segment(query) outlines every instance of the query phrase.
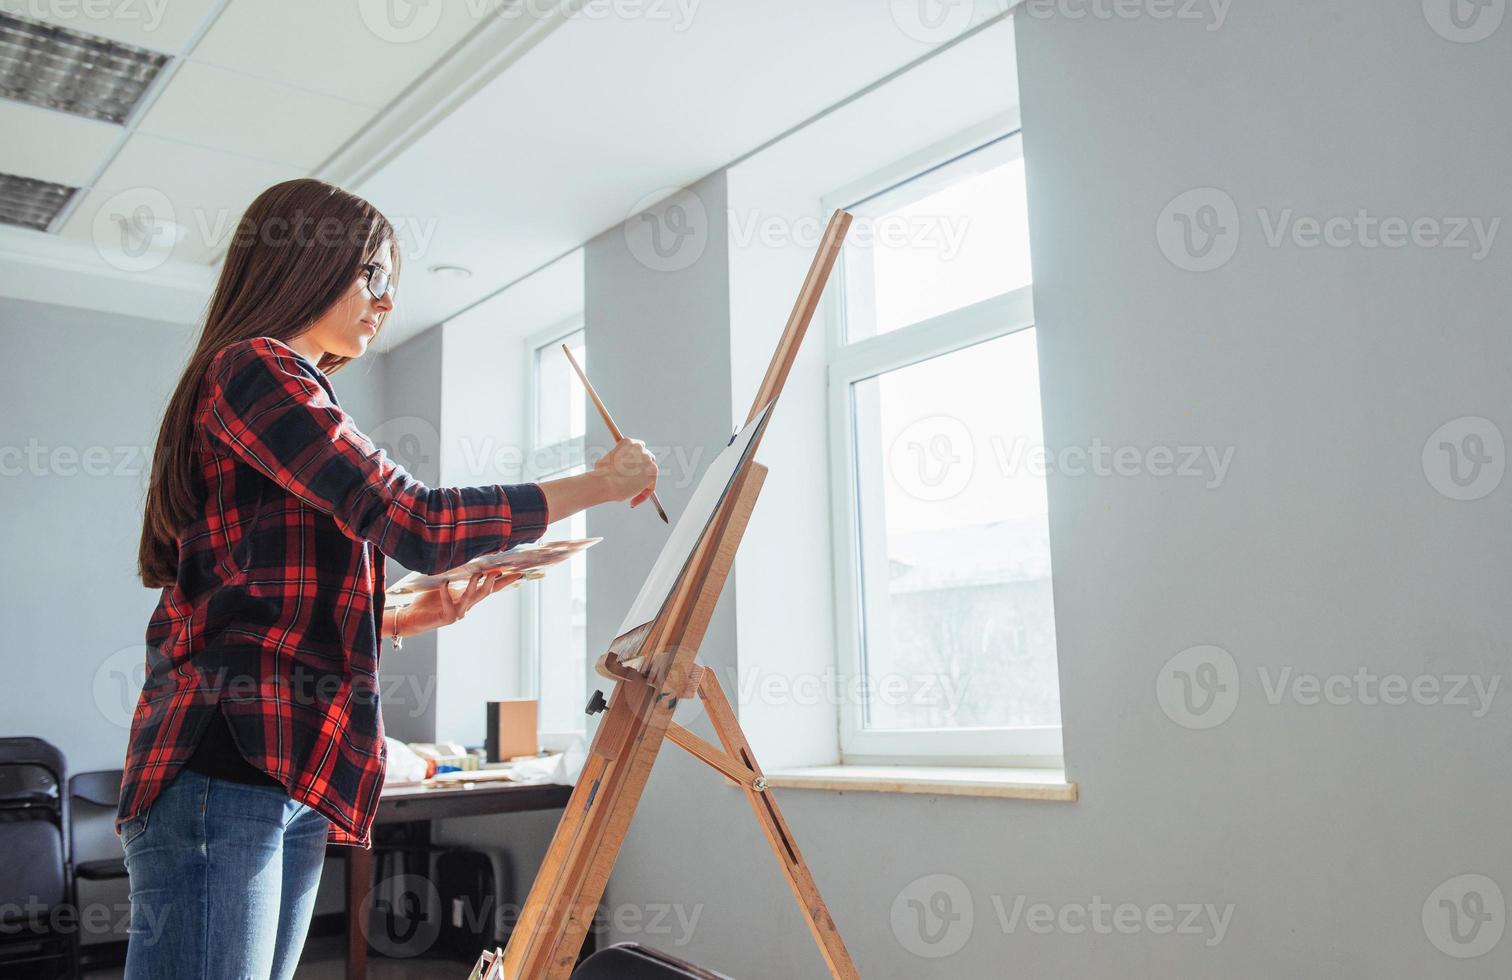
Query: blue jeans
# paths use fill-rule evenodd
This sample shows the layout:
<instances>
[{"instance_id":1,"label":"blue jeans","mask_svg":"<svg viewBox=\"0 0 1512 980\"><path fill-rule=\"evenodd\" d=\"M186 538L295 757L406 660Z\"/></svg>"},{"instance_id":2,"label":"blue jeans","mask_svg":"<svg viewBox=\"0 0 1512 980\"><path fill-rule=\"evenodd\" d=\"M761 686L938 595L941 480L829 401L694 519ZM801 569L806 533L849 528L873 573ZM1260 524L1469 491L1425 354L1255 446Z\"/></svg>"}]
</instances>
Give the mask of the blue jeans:
<instances>
[{"instance_id":1,"label":"blue jeans","mask_svg":"<svg viewBox=\"0 0 1512 980\"><path fill-rule=\"evenodd\" d=\"M310 923L327 844L329 819L306 805L292 800L281 787L245 785L182 768L145 813L122 824L121 835L130 882L130 925L124 980L289 980L294 974Z\"/></svg>"}]
</instances>

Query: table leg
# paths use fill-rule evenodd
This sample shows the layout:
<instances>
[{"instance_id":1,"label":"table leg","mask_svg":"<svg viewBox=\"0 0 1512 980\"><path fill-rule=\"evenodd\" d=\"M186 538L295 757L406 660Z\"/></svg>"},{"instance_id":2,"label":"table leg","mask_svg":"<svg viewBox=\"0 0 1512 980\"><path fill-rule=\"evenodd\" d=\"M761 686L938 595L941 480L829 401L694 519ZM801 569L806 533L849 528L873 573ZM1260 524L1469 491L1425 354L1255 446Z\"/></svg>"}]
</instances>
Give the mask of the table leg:
<instances>
[{"instance_id":1,"label":"table leg","mask_svg":"<svg viewBox=\"0 0 1512 980\"><path fill-rule=\"evenodd\" d=\"M347 931L346 980L367 980L367 944L365 932L362 926L365 900L371 887L372 851L360 847L351 846L344 848L347 852L346 873L346 901Z\"/></svg>"}]
</instances>

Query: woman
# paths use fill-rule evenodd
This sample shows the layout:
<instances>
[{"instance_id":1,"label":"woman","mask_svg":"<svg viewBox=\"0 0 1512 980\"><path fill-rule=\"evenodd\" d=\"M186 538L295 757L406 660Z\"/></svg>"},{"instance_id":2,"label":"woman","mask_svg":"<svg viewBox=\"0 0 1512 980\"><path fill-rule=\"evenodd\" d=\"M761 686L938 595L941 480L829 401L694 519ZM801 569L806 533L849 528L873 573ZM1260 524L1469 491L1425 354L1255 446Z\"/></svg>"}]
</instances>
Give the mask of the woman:
<instances>
[{"instance_id":1,"label":"woman","mask_svg":"<svg viewBox=\"0 0 1512 980\"><path fill-rule=\"evenodd\" d=\"M510 580L498 574L475 577L458 597L442 589L401 610L384 608L384 555L417 572L437 573L484 554L538 539L548 524L596 504L626 500L636 507L655 489L657 466L640 441L623 439L586 474L537 484L428 488L374 447L339 406L327 376L365 352L393 307L400 260L392 225L367 202L322 181L298 178L269 188L250 205L231 241L197 346L167 408L157 443L139 553L140 577L163 593L147 629L147 675L132 724L116 826L126 853L132 901L126 979L292 977L304 942L328 842L368 848L386 758L378 694L379 644L445 625Z\"/></svg>"}]
</instances>

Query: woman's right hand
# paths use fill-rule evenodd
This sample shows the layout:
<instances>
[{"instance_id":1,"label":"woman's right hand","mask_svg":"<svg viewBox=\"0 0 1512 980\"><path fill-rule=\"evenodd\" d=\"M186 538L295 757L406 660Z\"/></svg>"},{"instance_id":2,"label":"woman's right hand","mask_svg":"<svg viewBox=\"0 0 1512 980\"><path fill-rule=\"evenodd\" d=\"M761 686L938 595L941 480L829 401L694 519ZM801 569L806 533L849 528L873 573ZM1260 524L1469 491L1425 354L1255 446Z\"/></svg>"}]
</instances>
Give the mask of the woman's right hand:
<instances>
[{"instance_id":1,"label":"woman's right hand","mask_svg":"<svg viewBox=\"0 0 1512 980\"><path fill-rule=\"evenodd\" d=\"M592 472L598 475L606 488L607 499L611 501L629 500L633 508L650 496L656 485L658 470L654 455L648 451L641 440L624 438L594 464Z\"/></svg>"}]
</instances>

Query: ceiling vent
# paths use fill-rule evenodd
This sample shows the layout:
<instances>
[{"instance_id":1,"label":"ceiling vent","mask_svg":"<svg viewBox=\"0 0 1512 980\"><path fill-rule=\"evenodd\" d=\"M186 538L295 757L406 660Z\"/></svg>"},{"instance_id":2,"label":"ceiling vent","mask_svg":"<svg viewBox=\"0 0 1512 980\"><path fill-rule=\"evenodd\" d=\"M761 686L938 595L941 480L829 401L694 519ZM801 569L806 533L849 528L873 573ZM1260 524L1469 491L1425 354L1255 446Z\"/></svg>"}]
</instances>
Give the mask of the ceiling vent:
<instances>
[{"instance_id":1,"label":"ceiling vent","mask_svg":"<svg viewBox=\"0 0 1512 980\"><path fill-rule=\"evenodd\" d=\"M0 96L97 120L121 124L128 118L170 56L59 27L26 20L0 12Z\"/></svg>"},{"instance_id":2,"label":"ceiling vent","mask_svg":"<svg viewBox=\"0 0 1512 980\"><path fill-rule=\"evenodd\" d=\"M10 224L45 232L76 190L75 188L40 180L0 173L0 224Z\"/></svg>"}]
</instances>

